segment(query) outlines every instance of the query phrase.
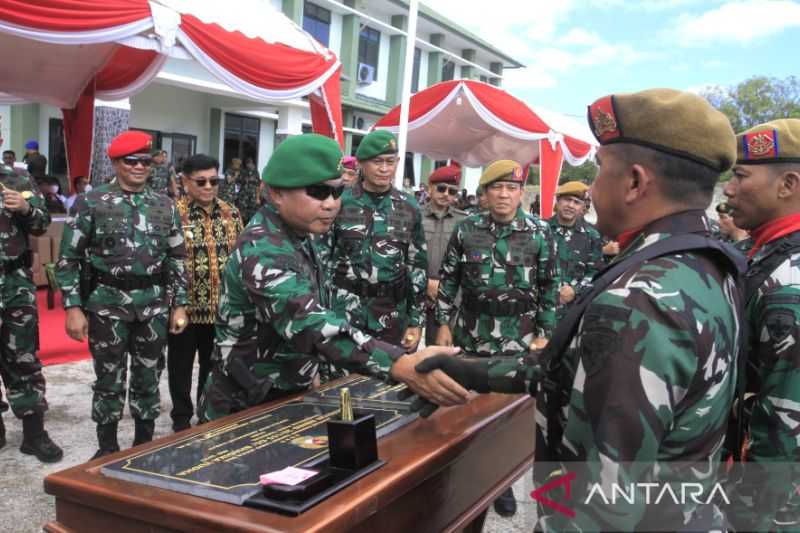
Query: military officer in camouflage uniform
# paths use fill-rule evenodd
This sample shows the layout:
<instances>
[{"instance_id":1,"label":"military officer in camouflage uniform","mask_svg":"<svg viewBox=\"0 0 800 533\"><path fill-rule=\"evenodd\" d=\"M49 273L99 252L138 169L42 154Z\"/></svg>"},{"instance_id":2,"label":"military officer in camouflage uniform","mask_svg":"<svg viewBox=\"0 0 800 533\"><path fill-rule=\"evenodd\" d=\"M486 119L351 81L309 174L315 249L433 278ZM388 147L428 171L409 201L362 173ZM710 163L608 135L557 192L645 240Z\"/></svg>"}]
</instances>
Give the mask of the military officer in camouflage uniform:
<instances>
[{"instance_id":1,"label":"military officer in camouflage uniform","mask_svg":"<svg viewBox=\"0 0 800 533\"><path fill-rule=\"evenodd\" d=\"M448 346L453 345L480 356L509 355L527 349L533 342L544 342L550 335L555 324L556 279L554 269L552 239L548 225L537 217L525 214L520 207L524 182L522 167L514 161L502 160L491 164L480 177L480 186L485 192L488 211L468 217L457 225L450 238L441 267L436 316L439 327L435 344ZM514 516L517 502L510 487L495 503L495 510L502 516ZM460 290L462 298L458 307L456 298Z\"/></svg>"},{"instance_id":2,"label":"military officer in camouflage uniform","mask_svg":"<svg viewBox=\"0 0 800 533\"><path fill-rule=\"evenodd\" d=\"M226 170L224 176L225 179L220 183L219 196L222 200L234 206L238 206L238 200L241 187L241 181L242 171L241 164L242 162L240 158L233 158L230 165Z\"/></svg>"},{"instance_id":3,"label":"military officer in camouflage uniform","mask_svg":"<svg viewBox=\"0 0 800 533\"><path fill-rule=\"evenodd\" d=\"M129 406L135 422L134 446L152 440L155 420L159 414L160 401L158 384L164 364L168 330L175 335L183 331L188 322L184 307L187 303L184 240L179 216L172 199L145 186L151 160L149 134L132 131L122 133L113 140L107 151L115 170L115 180L78 197L64 227L56 276L63 293L67 334L80 342L88 336L97 378L93 386L92 419L96 422L99 448L94 458L118 451L117 426L122 416L125 399L129 355L131 370Z\"/></svg>"},{"instance_id":4,"label":"military officer in camouflage uniform","mask_svg":"<svg viewBox=\"0 0 800 533\"><path fill-rule=\"evenodd\" d=\"M155 192L165 194L172 196L175 188L175 173L174 169L167 160L165 151L160 149L152 151L153 162L147 184Z\"/></svg>"},{"instance_id":5,"label":"military officer in camouflage uniform","mask_svg":"<svg viewBox=\"0 0 800 533\"><path fill-rule=\"evenodd\" d=\"M666 89L654 89L631 94L617 94L599 99L589 107L590 126L601 145L597 153L598 173L592 188L592 199L598 215L598 230L620 242L621 254L595 278L593 288L580 296L556 330L544 352L532 352L515 358L465 359L436 357L416 368L441 368L474 391L537 392L537 440L534 472L540 486L547 481L572 490L569 501L557 489L544 496L569 508L570 513L556 512L552 506L540 505L538 528L548 531L707 531L726 528L720 511L707 497L715 483L728 414L734 399L741 303L736 286L736 274L743 266L738 255L710 238L705 212L720 174L732 166L736 156L734 133L726 117L697 95ZM627 491L630 483L650 483L656 495L669 482L674 490L687 481L703 488L701 504L688 497L647 506L642 487L630 501L618 498L615 504L605 504L600 497L588 500L588 487L598 483L609 492L613 483Z\"/></svg>"},{"instance_id":6,"label":"military officer in camouflage uniform","mask_svg":"<svg viewBox=\"0 0 800 533\"><path fill-rule=\"evenodd\" d=\"M242 171L240 181L240 189L236 206L239 210L245 226L258 209L258 192L261 179L254 162L252 158L248 158L245 163L245 167Z\"/></svg>"},{"instance_id":7,"label":"military officer in camouflage uniform","mask_svg":"<svg viewBox=\"0 0 800 533\"><path fill-rule=\"evenodd\" d=\"M288 138L277 147L263 173L270 200L258 212L242 234L226 266L216 325L216 344L213 356L214 366L201 401L204 419L214 419L289 394L308 389L314 382L323 361L341 368L382 377L390 375L424 396L450 405L465 402L467 392L440 372L435 379L422 379L413 369L416 362L434 353L455 353L454 349L428 348L415 354L405 354L405 348L379 340L360 330L350 321L331 310L326 283L326 272L320 262L315 236L328 231L333 224L341 203L340 196L345 188L340 176L342 155L338 143L328 138L313 133Z\"/></svg>"},{"instance_id":8,"label":"military officer in camouflage uniform","mask_svg":"<svg viewBox=\"0 0 800 533\"><path fill-rule=\"evenodd\" d=\"M590 283L593 276L603 266L602 237L595 227L584 221L583 216L588 188L583 182L571 181L560 186L556 192L556 211L549 221L550 228L555 242L559 291L557 307L557 319L562 318L568 305L574 300L576 295Z\"/></svg>"},{"instance_id":9,"label":"military officer in camouflage uniform","mask_svg":"<svg viewBox=\"0 0 800 533\"><path fill-rule=\"evenodd\" d=\"M46 386L41 364L36 353L39 347L38 336L38 317L34 284L32 280L32 256L29 244L29 235L43 235L50 223L50 217L45 207L43 198L32 179L26 175L17 175L11 168L0 165L0 375L6 387L8 402L14 415L23 421L23 439L20 449L22 453L34 455L42 462L57 462L63 457L63 452L49 437L44 428L44 414L48 409L45 393ZM5 427L0 417L0 449L6 444ZM0 412L8 409L0 394Z\"/></svg>"},{"instance_id":10,"label":"military officer in camouflage uniform","mask_svg":"<svg viewBox=\"0 0 800 533\"><path fill-rule=\"evenodd\" d=\"M341 211L332 230L325 238L333 282L333 308L340 316L348 318L353 326L390 343L401 344L411 351L419 343L424 317L424 301L427 284L427 252L420 208L413 197L394 188L392 184L399 160L396 139L391 133L377 129L364 137L356 153L363 178L343 194Z\"/></svg>"},{"instance_id":11,"label":"military officer in camouflage uniform","mask_svg":"<svg viewBox=\"0 0 800 533\"><path fill-rule=\"evenodd\" d=\"M753 245L749 252L746 317L749 327L748 366L754 370L747 373L748 408L750 412L749 435L743 454L746 460L745 472L752 475L740 487L740 499L731 506L732 524L738 530L779 531L800 531L800 415L800 258L800 119L780 119L756 126L737 136L738 159L731 178L724 190L736 226L750 231Z\"/></svg>"},{"instance_id":12,"label":"military officer in camouflage uniform","mask_svg":"<svg viewBox=\"0 0 800 533\"><path fill-rule=\"evenodd\" d=\"M439 285L439 270L451 235L457 223L464 219L467 214L455 208L454 201L458 197L461 178L461 169L453 165L437 168L428 178L430 200L423 209L423 226L425 233L428 255L428 278L426 296L426 321L425 332L426 346L435 344L438 327L436 319L436 302Z\"/></svg>"}]
</instances>

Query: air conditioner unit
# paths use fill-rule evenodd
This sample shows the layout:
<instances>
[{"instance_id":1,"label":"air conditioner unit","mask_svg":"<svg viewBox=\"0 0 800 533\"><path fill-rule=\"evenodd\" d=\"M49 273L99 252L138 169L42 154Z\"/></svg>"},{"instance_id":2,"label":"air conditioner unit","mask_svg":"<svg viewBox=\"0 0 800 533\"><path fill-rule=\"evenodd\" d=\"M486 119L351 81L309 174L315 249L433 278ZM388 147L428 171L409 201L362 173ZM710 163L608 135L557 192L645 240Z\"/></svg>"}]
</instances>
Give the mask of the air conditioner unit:
<instances>
[{"instance_id":1,"label":"air conditioner unit","mask_svg":"<svg viewBox=\"0 0 800 533\"><path fill-rule=\"evenodd\" d=\"M373 83L375 79L375 68L369 64L359 63L358 68L357 75L357 79L358 85L369 85Z\"/></svg>"},{"instance_id":2,"label":"air conditioner unit","mask_svg":"<svg viewBox=\"0 0 800 533\"><path fill-rule=\"evenodd\" d=\"M363 130L365 122L363 117L357 117L355 121L356 123L356 129Z\"/></svg>"}]
</instances>

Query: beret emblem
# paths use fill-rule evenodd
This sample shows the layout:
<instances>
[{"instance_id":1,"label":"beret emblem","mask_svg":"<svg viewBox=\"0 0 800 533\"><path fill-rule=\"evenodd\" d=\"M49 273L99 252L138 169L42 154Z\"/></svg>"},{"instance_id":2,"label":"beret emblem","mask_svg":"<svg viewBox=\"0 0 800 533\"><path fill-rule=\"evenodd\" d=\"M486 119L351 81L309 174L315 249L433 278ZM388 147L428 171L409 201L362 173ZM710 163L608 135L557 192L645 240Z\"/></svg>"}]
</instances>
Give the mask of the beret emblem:
<instances>
[{"instance_id":1,"label":"beret emblem","mask_svg":"<svg viewBox=\"0 0 800 533\"><path fill-rule=\"evenodd\" d=\"M757 158L774 155L775 144L772 132L760 132L748 137L747 141L748 145L748 152L751 157Z\"/></svg>"}]
</instances>

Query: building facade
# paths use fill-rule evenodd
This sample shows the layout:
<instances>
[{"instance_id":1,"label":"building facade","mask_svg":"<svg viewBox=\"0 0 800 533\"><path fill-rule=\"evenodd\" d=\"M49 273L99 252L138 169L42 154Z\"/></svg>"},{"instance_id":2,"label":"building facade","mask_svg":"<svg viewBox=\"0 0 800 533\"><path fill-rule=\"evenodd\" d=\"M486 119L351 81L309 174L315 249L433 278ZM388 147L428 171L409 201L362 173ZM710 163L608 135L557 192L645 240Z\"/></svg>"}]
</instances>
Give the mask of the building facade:
<instances>
[{"instance_id":1,"label":"building facade","mask_svg":"<svg viewBox=\"0 0 800 533\"><path fill-rule=\"evenodd\" d=\"M204 152L219 158L225 169L233 158L252 159L262 169L275 145L287 136L311 130L308 103L304 99L267 104L242 98L193 61L171 58L151 85L125 102L96 102L96 122L99 131L113 132L128 127L152 133L156 146L166 149L173 164L196 152ZM286 15L338 55L342 63L342 100L346 153L354 153L361 139L377 120L400 101L407 38L408 4L401 0L264 0ZM504 69L523 67L520 63L477 36L427 7L420 4L414 56L412 87L414 92L441 81L456 79L474 79L501 86ZM63 177L67 172L60 109L42 104L0 106L1 149L14 149L20 158L27 139L38 139L42 153L48 157L50 174ZM406 174L416 186L425 181L436 163L424 156L407 154ZM98 159L104 155L95 153L96 181L109 171Z\"/></svg>"}]
</instances>

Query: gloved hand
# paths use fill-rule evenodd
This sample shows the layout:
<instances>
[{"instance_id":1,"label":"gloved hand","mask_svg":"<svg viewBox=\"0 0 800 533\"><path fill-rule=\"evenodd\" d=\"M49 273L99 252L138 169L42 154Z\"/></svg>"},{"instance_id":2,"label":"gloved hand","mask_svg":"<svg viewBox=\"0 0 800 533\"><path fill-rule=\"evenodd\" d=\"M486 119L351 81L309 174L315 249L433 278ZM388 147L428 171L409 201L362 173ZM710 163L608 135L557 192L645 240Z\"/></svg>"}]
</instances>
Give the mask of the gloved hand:
<instances>
[{"instance_id":1,"label":"gloved hand","mask_svg":"<svg viewBox=\"0 0 800 533\"><path fill-rule=\"evenodd\" d=\"M245 391L247 403L250 406L258 405L264 401L272 387L272 382L269 377L259 378L255 375L242 359L238 358L232 358L228 363L228 370L229 374L238 385Z\"/></svg>"},{"instance_id":2,"label":"gloved hand","mask_svg":"<svg viewBox=\"0 0 800 533\"><path fill-rule=\"evenodd\" d=\"M427 358L415 366L415 370L420 373L427 373L437 369L441 370L466 389L475 391L481 393L486 393L490 392L488 381L488 365L486 360L482 360L474 359L470 360L446 355L438 355Z\"/></svg>"}]
</instances>

